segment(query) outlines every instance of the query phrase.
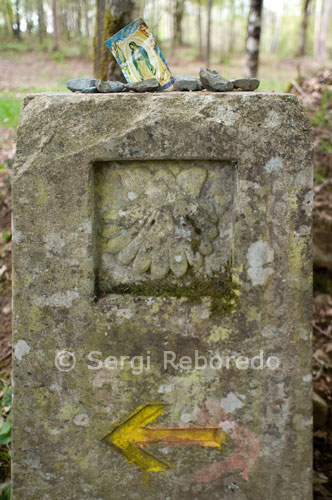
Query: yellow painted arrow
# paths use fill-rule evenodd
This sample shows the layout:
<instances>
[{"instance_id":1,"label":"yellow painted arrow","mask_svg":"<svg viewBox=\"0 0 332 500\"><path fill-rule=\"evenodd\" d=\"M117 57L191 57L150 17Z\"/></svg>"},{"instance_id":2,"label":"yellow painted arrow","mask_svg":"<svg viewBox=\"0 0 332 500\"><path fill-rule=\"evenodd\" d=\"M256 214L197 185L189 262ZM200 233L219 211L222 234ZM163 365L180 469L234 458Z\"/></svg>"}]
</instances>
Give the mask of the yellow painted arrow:
<instances>
[{"instance_id":1,"label":"yellow painted arrow","mask_svg":"<svg viewBox=\"0 0 332 500\"><path fill-rule=\"evenodd\" d=\"M157 404L148 404L140 407L123 422L116 426L104 439L108 444L118 450L126 457L128 461L134 463L146 471L153 471L158 472L165 471L169 466L164 462L155 458L155 457L141 448L151 445L174 446L193 446L216 447L220 449L222 444L226 439L226 435L220 428L214 427L202 428L198 427L182 428L147 428L145 427L163 413L164 409L164 405L159 403Z\"/></svg>"}]
</instances>

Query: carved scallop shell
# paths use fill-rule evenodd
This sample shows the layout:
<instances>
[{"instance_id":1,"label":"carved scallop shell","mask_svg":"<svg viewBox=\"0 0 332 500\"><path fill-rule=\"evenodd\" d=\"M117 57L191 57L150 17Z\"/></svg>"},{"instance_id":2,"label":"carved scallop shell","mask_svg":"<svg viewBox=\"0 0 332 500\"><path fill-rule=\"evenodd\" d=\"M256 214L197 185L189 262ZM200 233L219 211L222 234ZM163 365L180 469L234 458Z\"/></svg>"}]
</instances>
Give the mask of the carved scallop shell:
<instances>
[{"instance_id":1,"label":"carved scallop shell","mask_svg":"<svg viewBox=\"0 0 332 500\"><path fill-rule=\"evenodd\" d=\"M135 275L142 275L150 271L152 279L164 279L170 271L178 278L185 275L189 266L198 269L202 268L204 258L214 251L213 242L219 233L217 226L218 219L212 206L199 197L208 174L204 168L194 167L182 171L176 175L167 169L161 169L153 174L146 169L141 169L140 176L141 189L137 192L130 190L125 194L126 201L124 209L119 211L116 218L105 215L104 220L103 238L106 244L106 251L112 254L116 254L118 262L124 266L132 265Z\"/></svg>"}]
</instances>

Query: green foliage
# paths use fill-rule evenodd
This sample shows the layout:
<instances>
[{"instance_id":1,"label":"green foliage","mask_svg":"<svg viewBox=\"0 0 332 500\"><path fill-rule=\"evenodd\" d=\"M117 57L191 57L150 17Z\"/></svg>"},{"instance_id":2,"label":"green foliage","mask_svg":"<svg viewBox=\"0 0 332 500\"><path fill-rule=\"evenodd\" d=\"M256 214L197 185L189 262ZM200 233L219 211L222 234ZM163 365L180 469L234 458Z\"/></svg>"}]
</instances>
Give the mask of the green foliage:
<instances>
[{"instance_id":1,"label":"green foliage","mask_svg":"<svg viewBox=\"0 0 332 500\"><path fill-rule=\"evenodd\" d=\"M65 60L65 56L62 52L56 51L51 54L51 59L56 62L63 62Z\"/></svg>"},{"instance_id":2,"label":"green foliage","mask_svg":"<svg viewBox=\"0 0 332 500\"><path fill-rule=\"evenodd\" d=\"M2 236L6 243L10 241L11 237L11 232L8 230L7 230L3 232L2 235Z\"/></svg>"},{"instance_id":3,"label":"green foliage","mask_svg":"<svg viewBox=\"0 0 332 500\"><path fill-rule=\"evenodd\" d=\"M9 482L5 482L5 483L0 484L0 491L1 497L0 495L0 500L10 500L10 484Z\"/></svg>"},{"instance_id":4,"label":"green foliage","mask_svg":"<svg viewBox=\"0 0 332 500\"><path fill-rule=\"evenodd\" d=\"M332 272L328 271L325 269L314 269L313 286L314 291L318 293L325 293L331 295L332 295Z\"/></svg>"},{"instance_id":5,"label":"green foliage","mask_svg":"<svg viewBox=\"0 0 332 500\"><path fill-rule=\"evenodd\" d=\"M329 103L332 103L332 93L326 88L322 99L321 106L320 110L316 113L312 119L312 125L317 127L332 128L332 110L329 111L328 108Z\"/></svg>"},{"instance_id":6,"label":"green foliage","mask_svg":"<svg viewBox=\"0 0 332 500\"><path fill-rule=\"evenodd\" d=\"M317 183L322 183L327 179L328 167L326 166L322 168L322 167L315 165L314 172L314 181Z\"/></svg>"},{"instance_id":7,"label":"green foliage","mask_svg":"<svg viewBox=\"0 0 332 500\"><path fill-rule=\"evenodd\" d=\"M4 94L0 94L0 126L9 127L13 127L13 128L17 127L22 104L22 99L13 95Z\"/></svg>"},{"instance_id":8,"label":"green foliage","mask_svg":"<svg viewBox=\"0 0 332 500\"><path fill-rule=\"evenodd\" d=\"M0 445L5 445L10 443L11 441L11 424L9 421L5 421L1 427L0 430Z\"/></svg>"},{"instance_id":9,"label":"green foliage","mask_svg":"<svg viewBox=\"0 0 332 500\"><path fill-rule=\"evenodd\" d=\"M331 151L332 151L332 141L327 139L326 139L322 141L321 140L320 146L323 150L328 152Z\"/></svg>"},{"instance_id":10,"label":"green foliage","mask_svg":"<svg viewBox=\"0 0 332 500\"><path fill-rule=\"evenodd\" d=\"M33 50L33 46L30 40L24 40L20 41L8 39L3 39L1 40L0 41L0 52L7 51L5 52L22 53L29 52Z\"/></svg>"}]
</instances>

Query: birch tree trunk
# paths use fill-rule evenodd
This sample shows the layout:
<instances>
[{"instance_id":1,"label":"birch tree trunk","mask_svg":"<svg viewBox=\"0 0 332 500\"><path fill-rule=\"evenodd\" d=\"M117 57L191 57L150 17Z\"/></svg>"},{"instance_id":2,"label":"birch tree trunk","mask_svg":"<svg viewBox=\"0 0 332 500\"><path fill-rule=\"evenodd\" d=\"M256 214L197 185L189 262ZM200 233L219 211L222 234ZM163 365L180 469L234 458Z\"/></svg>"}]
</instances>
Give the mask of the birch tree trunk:
<instances>
[{"instance_id":1,"label":"birch tree trunk","mask_svg":"<svg viewBox=\"0 0 332 500\"><path fill-rule=\"evenodd\" d=\"M263 0L250 0L250 6L248 26L247 51L246 56L245 78L252 78L256 77L258 72L259 56L259 50L261 30L262 14Z\"/></svg>"},{"instance_id":2,"label":"birch tree trunk","mask_svg":"<svg viewBox=\"0 0 332 500\"><path fill-rule=\"evenodd\" d=\"M306 55L307 33L308 24L309 18L309 10L311 2L311 0L303 0L302 5L302 17L300 33L298 50L297 55L298 57L302 57Z\"/></svg>"}]
</instances>

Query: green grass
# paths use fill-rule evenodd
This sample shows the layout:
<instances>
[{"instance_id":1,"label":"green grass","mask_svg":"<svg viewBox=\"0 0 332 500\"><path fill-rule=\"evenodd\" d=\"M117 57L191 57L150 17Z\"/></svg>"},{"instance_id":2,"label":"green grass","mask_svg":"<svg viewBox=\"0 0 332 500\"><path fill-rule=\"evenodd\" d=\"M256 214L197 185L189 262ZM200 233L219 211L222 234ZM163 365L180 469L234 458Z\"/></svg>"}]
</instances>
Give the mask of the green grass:
<instances>
[{"instance_id":1,"label":"green grass","mask_svg":"<svg viewBox=\"0 0 332 500\"><path fill-rule=\"evenodd\" d=\"M315 165L314 168L314 181L317 183L322 183L326 181L327 179L328 167L326 166L322 167L321 165Z\"/></svg>"},{"instance_id":2,"label":"green grass","mask_svg":"<svg viewBox=\"0 0 332 500\"><path fill-rule=\"evenodd\" d=\"M5 127L16 128L18 124L22 103L22 98L16 96L11 94L0 94L0 126Z\"/></svg>"},{"instance_id":3,"label":"green grass","mask_svg":"<svg viewBox=\"0 0 332 500\"><path fill-rule=\"evenodd\" d=\"M20 41L12 40L0 39L0 52L9 51L7 52L18 53L23 53L28 52L33 50L33 47L30 41L31 40L24 40Z\"/></svg>"}]
</instances>

